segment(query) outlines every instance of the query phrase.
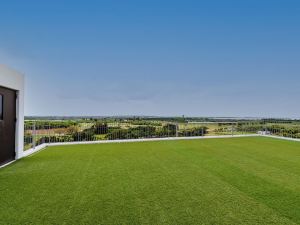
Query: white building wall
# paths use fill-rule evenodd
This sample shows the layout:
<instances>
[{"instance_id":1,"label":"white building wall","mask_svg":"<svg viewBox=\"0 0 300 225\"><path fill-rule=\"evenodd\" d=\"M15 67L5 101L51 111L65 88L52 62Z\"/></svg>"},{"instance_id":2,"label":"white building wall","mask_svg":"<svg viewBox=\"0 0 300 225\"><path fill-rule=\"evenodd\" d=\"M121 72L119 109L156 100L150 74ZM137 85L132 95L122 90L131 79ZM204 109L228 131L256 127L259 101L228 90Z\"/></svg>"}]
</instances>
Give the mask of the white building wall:
<instances>
[{"instance_id":1,"label":"white building wall","mask_svg":"<svg viewBox=\"0 0 300 225\"><path fill-rule=\"evenodd\" d=\"M16 113L17 118L16 129L16 159L20 159L23 155L24 133L24 76L18 72L11 69L4 65L0 65L0 86L12 89L17 91L18 99L17 97L16 108L17 112Z\"/></svg>"}]
</instances>

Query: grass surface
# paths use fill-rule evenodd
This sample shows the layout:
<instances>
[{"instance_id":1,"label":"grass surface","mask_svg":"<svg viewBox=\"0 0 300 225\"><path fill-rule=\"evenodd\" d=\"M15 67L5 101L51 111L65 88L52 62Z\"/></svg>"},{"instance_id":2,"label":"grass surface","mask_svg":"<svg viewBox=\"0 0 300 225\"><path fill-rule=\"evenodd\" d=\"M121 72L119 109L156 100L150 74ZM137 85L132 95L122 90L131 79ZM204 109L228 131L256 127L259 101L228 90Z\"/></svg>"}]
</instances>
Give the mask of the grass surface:
<instances>
[{"instance_id":1,"label":"grass surface","mask_svg":"<svg viewBox=\"0 0 300 225\"><path fill-rule=\"evenodd\" d=\"M0 224L138 224L282 224L300 224L300 143L259 137L249 138L192 140L111 144L66 146L52 147L30 157L25 158L7 167L0 170Z\"/></svg>"}]
</instances>

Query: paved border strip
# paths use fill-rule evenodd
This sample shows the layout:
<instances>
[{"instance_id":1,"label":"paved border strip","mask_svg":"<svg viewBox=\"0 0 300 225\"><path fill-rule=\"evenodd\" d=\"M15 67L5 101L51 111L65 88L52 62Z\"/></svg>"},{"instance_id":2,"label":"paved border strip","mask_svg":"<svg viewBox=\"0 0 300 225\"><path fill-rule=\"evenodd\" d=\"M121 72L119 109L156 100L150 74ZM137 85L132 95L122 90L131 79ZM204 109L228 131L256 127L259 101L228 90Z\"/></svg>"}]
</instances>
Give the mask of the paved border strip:
<instances>
[{"instance_id":1,"label":"paved border strip","mask_svg":"<svg viewBox=\"0 0 300 225\"><path fill-rule=\"evenodd\" d=\"M0 166L0 169L9 165L17 161L16 159L14 160L9 162L5 164Z\"/></svg>"}]
</instances>

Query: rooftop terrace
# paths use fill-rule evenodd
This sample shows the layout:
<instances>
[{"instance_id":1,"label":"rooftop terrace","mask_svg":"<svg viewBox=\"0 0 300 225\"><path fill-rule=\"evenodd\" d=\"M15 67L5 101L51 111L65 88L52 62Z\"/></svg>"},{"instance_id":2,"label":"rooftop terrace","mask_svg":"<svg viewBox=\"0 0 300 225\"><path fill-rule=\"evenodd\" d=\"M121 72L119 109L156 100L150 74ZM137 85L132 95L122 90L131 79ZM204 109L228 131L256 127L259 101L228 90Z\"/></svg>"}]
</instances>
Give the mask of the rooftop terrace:
<instances>
[{"instance_id":1,"label":"rooftop terrace","mask_svg":"<svg viewBox=\"0 0 300 225\"><path fill-rule=\"evenodd\" d=\"M148 142L99 144L49 147L40 152L20 160L0 170L0 224L200 224L289 224L300 224L300 143L264 137L249 137L245 138L210 139Z\"/></svg>"}]
</instances>

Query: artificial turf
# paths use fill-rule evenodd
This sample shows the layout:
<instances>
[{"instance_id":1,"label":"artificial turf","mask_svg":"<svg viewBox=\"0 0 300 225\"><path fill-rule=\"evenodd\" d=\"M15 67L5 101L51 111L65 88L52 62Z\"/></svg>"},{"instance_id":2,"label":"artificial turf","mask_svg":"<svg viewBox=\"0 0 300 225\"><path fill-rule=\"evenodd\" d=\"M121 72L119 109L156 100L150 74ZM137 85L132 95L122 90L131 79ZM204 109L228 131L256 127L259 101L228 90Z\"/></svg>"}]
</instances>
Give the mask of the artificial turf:
<instances>
[{"instance_id":1,"label":"artificial turf","mask_svg":"<svg viewBox=\"0 0 300 225\"><path fill-rule=\"evenodd\" d=\"M34 155L20 160L0 170L0 224L104 224L252 224L300 224L300 143L259 137L249 138L215 139L148 142L109 144L66 146L51 147Z\"/></svg>"}]
</instances>

